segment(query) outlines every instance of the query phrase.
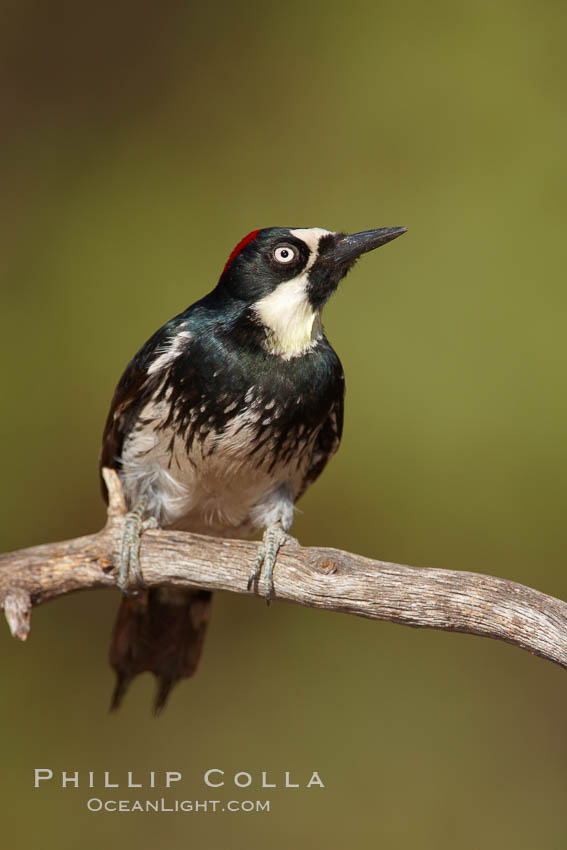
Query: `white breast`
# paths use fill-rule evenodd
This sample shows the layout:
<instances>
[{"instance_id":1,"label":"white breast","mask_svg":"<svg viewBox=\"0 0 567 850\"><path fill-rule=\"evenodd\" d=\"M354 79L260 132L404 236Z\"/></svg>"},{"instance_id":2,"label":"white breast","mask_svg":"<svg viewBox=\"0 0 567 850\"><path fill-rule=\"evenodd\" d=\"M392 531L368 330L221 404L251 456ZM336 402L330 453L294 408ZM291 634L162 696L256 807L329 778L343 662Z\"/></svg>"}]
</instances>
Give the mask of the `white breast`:
<instances>
[{"instance_id":1,"label":"white breast","mask_svg":"<svg viewBox=\"0 0 567 850\"><path fill-rule=\"evenodd\" d=\"M250 458L250 451L258 445L257 424L260 418L278 414L273 407L268 411L251 400L247 413L236 417L222 433L210 431L202 441L194 438L188 452L184 441L169 428L160 430L159 426L166 414L166 404L147 404L140 415L140 422L148 423L133 430L123 445L121 477L130 508L143 498L149 511L163 527L172 527L220 536L247 536L273 522L281 521L287 530L291 525L293 517L293 500L301 485L312 451L315 434L301 446L301 458L298 465L295 451L293 462L286 465L278 461L272 466L274 455L269 441Z\"/></svg>"}]
</instances>

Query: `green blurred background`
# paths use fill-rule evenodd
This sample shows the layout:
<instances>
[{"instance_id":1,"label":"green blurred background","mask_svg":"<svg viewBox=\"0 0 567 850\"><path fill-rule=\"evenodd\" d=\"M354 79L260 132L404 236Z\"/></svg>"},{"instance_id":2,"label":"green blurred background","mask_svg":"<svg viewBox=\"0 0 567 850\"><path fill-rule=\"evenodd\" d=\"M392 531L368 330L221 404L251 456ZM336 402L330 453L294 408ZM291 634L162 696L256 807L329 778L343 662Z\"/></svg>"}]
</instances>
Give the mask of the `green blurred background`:
<instances>
[{"instance_id":1,"label":"green blurred background","mask_svg":"<svg viewBox=\"0 0 567 850\"><path fill-rule=\"evenodd\" d=\"M565 253L567 116L565 102L567 8L554 0L312 3L85 3L16 1L1 4L2 108L2 439L3 451L2 550L92 532L105 521L96 468L102 426L115 383L128 359L156 328L212 287L232 246L251 229L275 224L350 230L406 224L409 234L361 262L325 311L326 328L347 372L348 394L343 448L302 504L293 532L306 544L326 544L397 562L477 571L511 578L567 599L565 508ZM1 644L4 696L1 702L3 832L12 848L98 848L105 840L123 848L360 847L564 849L567 844L567 672L511 647L478 638L409 629L230 595L218 595L200 672L179 688L159 721L150 716L151 677L137 680L118 716L106 713L113 679L105 657L118 594L104 591L62 600L35 611L27 646L10 639L6 627ZM222 799L272 799L271 814L89 814L85 807L89 789L32 788L33 767L61 770L182 770L184 798L213 799L199 779L206 768L322 775L326 790L226 792Z\"/></svg>"}]
</instances>

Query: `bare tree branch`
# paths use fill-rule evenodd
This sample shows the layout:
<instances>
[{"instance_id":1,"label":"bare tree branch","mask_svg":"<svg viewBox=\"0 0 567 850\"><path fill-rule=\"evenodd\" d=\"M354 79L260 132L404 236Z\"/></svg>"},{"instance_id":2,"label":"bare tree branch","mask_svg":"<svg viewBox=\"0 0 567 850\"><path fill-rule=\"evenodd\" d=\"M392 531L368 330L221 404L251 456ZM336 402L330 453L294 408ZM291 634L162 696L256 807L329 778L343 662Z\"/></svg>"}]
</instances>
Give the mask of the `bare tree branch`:
<instances>
[{"instance_id":1,"label":"bare tree branch","mask_svg":"<svg viewBox=\"0 0 567 850\"><path fill-rule=\"evenodd\" d=\"M275 599L413 626L456 631L504 640L567 668L567 603L511 581L469 572L412 567L373 560L336 549L287 545L281 550L275 572ZM115 572L121 540L125 505L118 476L111 470L103 470L110 495L107 525L99 533L71 540L47 544L0 555L0 600L13 635L25 641L29 631L31 607L75 591L116 586ZM142 538L141 565L147 585L168 584L247 593L247 579L258 545L251 542L224 540L180 531L147 530ZM255 591L263 593L263 579Z\"/></svg>"}]
</instances>

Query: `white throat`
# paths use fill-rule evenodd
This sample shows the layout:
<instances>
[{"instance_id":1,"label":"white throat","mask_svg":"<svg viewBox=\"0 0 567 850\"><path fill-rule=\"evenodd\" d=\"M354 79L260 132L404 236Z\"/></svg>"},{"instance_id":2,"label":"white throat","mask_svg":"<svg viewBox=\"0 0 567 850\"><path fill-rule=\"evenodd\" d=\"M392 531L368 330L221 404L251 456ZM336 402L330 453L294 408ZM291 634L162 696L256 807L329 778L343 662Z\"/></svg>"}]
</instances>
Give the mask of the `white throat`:
<instances>
[{"instance_id":1,"label":"white throat","mask_svg":"<svg viewBox=\"0 0 567 850\"><path fill-rule=\"evenodd\" d=\"M272 292L254 305L254 310L267 332L266 345L270 353L282 356L287 359L301 355L311 348L322 335L322 328L318 311L314 310L309 301L306 290L307 282L307 275L304 271L300 276L281 284Z\"/></svg>"},{"instance_id":2,"label":"white throat","mask_svg":"<svg viewBox=\"0 0 567 850\"><path fill-rule=\"evenodd\" d=\"M291 233L304 241L310 249L310 256L307 264L298 276L281 284L272 292L254 304L253 309L267 332L266 346L270 353L289 359L304 354L312 348L322 336L323 332L319 310L314 309L309 300L307 292L309 280L308 273L318 257L318 246L321 236L326 235L330 232L319 228L291 230Z\"/></svg>"}]
</instances>

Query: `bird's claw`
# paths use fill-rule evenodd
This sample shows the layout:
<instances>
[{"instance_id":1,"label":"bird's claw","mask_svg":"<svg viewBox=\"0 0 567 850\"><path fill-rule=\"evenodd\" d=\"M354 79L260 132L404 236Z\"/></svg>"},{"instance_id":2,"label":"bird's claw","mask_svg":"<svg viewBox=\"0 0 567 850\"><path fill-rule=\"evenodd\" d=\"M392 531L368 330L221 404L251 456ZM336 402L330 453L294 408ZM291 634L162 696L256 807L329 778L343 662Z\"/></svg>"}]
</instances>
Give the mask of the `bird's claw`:
<instances>
[{"instance_id":1,"label":"bird's claw","mask_svg":"<svg viewBox=\"0 0 567 850\"><path fill-rule=\"evenodd\" d=\"M256 558L250 573L247 585L248 590L257 585L263 567L264 565L265 602L269 605L273 595L273 572L279 549L287 543L299 544L295 538L285 532L280 524L267 526L262 541L259 545Z\"/></svg>"},{"instance_id":2,"label":"bird's claw","mask_svg":"<svg viewBox=\"0 0 567 850\"><path fill-rule=\"evenodd\" d=\"M147 586L142 575L139 558L142 532L150 528L156 528L158 524L155 517L144 518L145 503L141 501L130 511L125 516L120 559L119 573L117 583L122 592L126 596L136 596L141 590L145 590Z\"/></svg>"}]
</instances>

